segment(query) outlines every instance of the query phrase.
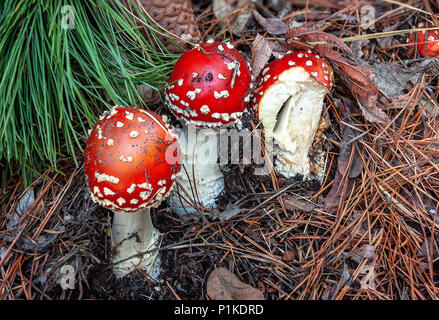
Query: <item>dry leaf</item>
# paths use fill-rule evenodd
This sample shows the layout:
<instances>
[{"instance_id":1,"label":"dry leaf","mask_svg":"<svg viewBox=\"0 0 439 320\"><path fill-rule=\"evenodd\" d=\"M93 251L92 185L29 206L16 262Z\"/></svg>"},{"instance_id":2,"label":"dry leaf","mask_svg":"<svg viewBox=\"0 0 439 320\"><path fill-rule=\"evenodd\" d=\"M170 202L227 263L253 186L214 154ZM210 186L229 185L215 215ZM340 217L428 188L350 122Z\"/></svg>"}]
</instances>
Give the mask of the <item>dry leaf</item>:
<instances>
[{"instance_id":1,"label":"dry leaf","mask_svg":"<svg viewBox=\"0 0 439 320\"><path fill-rule=\"evenodd\" d=\"M302 27L291 28L286 31L285 37L287 42L291 39L301 39L307 42L326 42L339 48L351 55L353 54L350 48L341 40L336 36L329 33L318 31L314 31L306 27L300 26Z\"/></svg>"},{"instance_id":2,"label":"dry leaf","mask_svg":"<svg viewBox=\"0 0 439 320\"><path fill-rule=\"evenodd\" d=\"M352 179L348 177L343 180L341 175L337 169L334 181L328 193L325 198L320 198L320 201L324 207L328 209L331 208L339 206L340 201L345 199L350 193L352 189L353 185ZM343 198L342 197L343 190L346 184L346 191ZM342 180L344 181L342 186L341 184Z\"/></svg>"},{"instance_id":3,"label":"dry leaf","mask_svg":"<svg viewBox=\"0 0 439 320\"><path fill-rule=\"evenodd\" d=\"M253 42L252 47L253 56L252 63L252 76L256 79L269 60L272 54L272 51L267 40L259 34L258 34Z\"/></svg>"},{"instance_id":4,"label":"dry leaf","mask_svg":"<svg viewBox=\"0 0 439 320\"><path fill-rule=\"evenodd\" d=\"M283 201L286 209L291 211L296 210L298 209L303 211L304 212L311 212L315 209L315 205L309 202L303 201L295 198L291 196L286 196L288 197L283 197Z\"/></svg>"},{"instance_id":5,"label":"dry leaf","mask_svg":"<svg viewBox=\"0 0 439 320\"><path fill-rule=\"evenodd\" d=\"M298 27L296 28L290 28L286 33L286 41L290 41L290 46L296 48L301 48L304 44L300 42L291 43L291 40L298 39L310 42L324 41L330 44L331 46L322 45L315 45L313 49L330 61L330 64L333 68L340 76L357 100L359 104L364 117L369 121L374 122L386 123L390 120L380 107L378 100L379 88L372 82L374 75L372 71L366 67L360 66L351 60L343 57L339 52L330 47L336 46L346 52L353 56L353 54L349 47L337 37L328 33L317 31L313 31L305 27Z\"/></svg>"},{"instance_id":6,"label":"dry leaf","mask_svg":"<svg viewBox=\"0 0 439 320\"><path fill-rule=\"evenodd\" d=\"M352 260L359 264L365 259L367 259L371 260L374 258L375 254L375 249L374 245L366 244L361 247L350 253L349 256Z\"/></svg>"},{"instance_id":7,"label":"dry leaf","mask_svg":"<svg viewBox=\"0 0 439 320\"><path fill-rule=\"evenodd\" d=\"M343 175L346 170L348 170L348 177L353 178L358 177L361 173L363 169L363 162L359 154L358 150L362 150L362 146L355 141L353 141L358 133L351 128L346 126L342 126L343 139L340 143L340 154L337 165L339 173Z\"/></svg>"},{"instance_id":8,"label":"dry leaf","mask_svg":"<svg viewBox=\"0 0 439 320\"><path fill-rule=\"evenodd\" d=\"M254 15L256 21L269 33L275 35L279 35L284 34L288 31L288 26L281 20L279 18L273 17L266 18L256 11L253 11L253 17Z\"/></svg>"},{"instance_id":9,"label":"dry leaf","mask_svg":"<svg viewBox=\"0 0 439 320\"><path fill-rule=\"evenodd\" d=\"M234 34L239 36L247 30L247 26L252 17L251 12L240 12L239 14L235 14L236 10L241 9L249 8L252 4L245 0L212 0L212 9L216 18L219 19L219 24L222 28L230 26L230 31Z\"/></svg>"},{"instance_id":10,"label":"dry leaf","mask_svg":"<svg viewBox=\"0 0 439 320\"><path fill-rule=\"evenodd\" d=\"M238 279L238 277L226 269L224 268L218 268L212 271L208 279L206 288L208 297L213 300L264 300L264 297L261 291L249 285L244 283Z\"/></svg>"},{"instance_id":11,"label":"dry leaf","mask_svg":"<svg viewBox=\"0 0 439 320\"><path fill-rule=\"evenodd\" d=\"M368 121L373 122L387 123L390 119L380 107L378 100L379 89L372 81L374 75L372 71L365 67L358 65L354 62L341 56L341 54L331 49L321 45L316 45L314 49L329 60L331 65L335 71L337 71L343 81L344 81L359 104L363 115Z\"/></svg>"}]
</instances>

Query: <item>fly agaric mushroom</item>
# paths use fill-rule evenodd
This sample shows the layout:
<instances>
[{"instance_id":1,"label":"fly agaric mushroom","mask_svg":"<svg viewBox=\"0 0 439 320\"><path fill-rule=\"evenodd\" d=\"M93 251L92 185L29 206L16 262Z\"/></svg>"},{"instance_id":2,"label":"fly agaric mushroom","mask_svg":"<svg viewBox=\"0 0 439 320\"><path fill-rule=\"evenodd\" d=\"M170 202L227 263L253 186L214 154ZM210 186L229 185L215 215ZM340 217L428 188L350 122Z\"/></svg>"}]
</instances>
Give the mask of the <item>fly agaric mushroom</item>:
<instances>
[{"instance_id":1,"label":"fly agaric mushroom","mask_svg":"<svg viewBox=\"0 0 439 320\"><path fill-rule=\"evenodd\" d=\"M184 156L183 162L189 175L182 174L179 181L187 192L191 190L191 183L194 179L192 172L194 168L194 173L197 193L196 197L205 208L215 208L215 199L224 188L223 176L219 169L214 156L214 163L201 159L197 155L198 150L206 149L206 142L216 147L215 153L219 151L218 129L232 126L239 123L247 103L250 99L251 74L248 65L242 56L230 43L225 44L214 41L201 44L195 48L184 53L179 59L175 65L165 92L165 101L175 116L185 124L197 128L211 128L217 130L203 130L198 134L197 141L187 141L182 135L187 135L188 127L184 127L179 139ZM181 202L181 197L174 190L169 199L169 203L176 208L175 212L179 215L194 211L186 201Z\"/></svg>"},{"instance_id":2,"label":"fly agaric mushroom","mask_svg":"<svg viewBox=\"0 0 439 320\"><path fill-rule=\"evenodd\" d=\"M154 254L138 254L155 248L160 234L152 225L150 214L150 208L157 207L170 191L180 167L180 152L179 147L171 128L156 113L133 107L115 106L112 110L105 112L90 133L85 151L84 167L93 201L114 212L112 234L113 248L118 252L113 259L115 275L119 278L134 270L133 264L143 269L149 268L154 260Z\"/></svg>"},{"instance_id":3,"label":"fly agaric mushroom","mask_svg":"<svg viewBox=\"0 0 439 320\"><path fill-rule=\"evenodd\" d=\"M435 57L439 55L439 32L436 30L432 31L418 31L414 34L410 34L408 41L408 43L416 44L416 47L422 57L428 56L431 57Z\"/></svg>"},{"instance_id":4,"label":"fly agaric mushroom","mask_svg":"<svg viewBox=\"0 0 439 320\"><path fill-rule=\"evenodd\" d=\"M324 97L329 91L332 85L333 75L332 70L326 60L311 51L300 51L287 54L281 58L273 61L266 65L261 74L258 86L254 93L253 102L253 109L263 125L266 139L274 139L274 149L277 156L275 167L276 171L288 178L301 174L304 178L308 178L311 174L309 156L316 133L319 128L321 117ZM321 172L316 172L316 176L320 176Z\"/></svg>"}]
</instances>

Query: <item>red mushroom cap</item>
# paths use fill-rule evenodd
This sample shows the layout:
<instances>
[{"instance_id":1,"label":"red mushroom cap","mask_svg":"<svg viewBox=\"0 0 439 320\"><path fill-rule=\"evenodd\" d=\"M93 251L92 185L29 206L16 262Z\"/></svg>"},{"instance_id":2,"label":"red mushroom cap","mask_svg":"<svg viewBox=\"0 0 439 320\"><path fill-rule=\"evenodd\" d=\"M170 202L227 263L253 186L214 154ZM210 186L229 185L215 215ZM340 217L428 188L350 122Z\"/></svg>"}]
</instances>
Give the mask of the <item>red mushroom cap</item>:
<instances>
[{"instance_id":1,"label":"red mushroom cap","mask_svg":"<svg viewBox=\"0 0 439 320\"><path fill-rule=\"evenodd\" d=\"M167 104L175 115L186 122L192 123L195 127L209 127L218 128L232 123L241 117L249 98L249 90L251 82L251 74L246 62L240 53L229 44L215 42L200 44L198 48L187 51L179 58L173 69L169 83L165 91L165 98Z\"/></svg>"},{"instance_id":2,"label":"red mushroom cap","mask_svg":"<svg viewBox=\"0 0 439 320\"><path fill-rule=\"evenodd\" d=\"M326 60L320 56L310 51L299 51L297 52L289 53L278 59L274 60L265 66L259 78L258 87L255 91L253 100L254 100L253 109L258 116L258 105L263 96L265 91L272 85L277 82L284 72L293 68L302 68L314 78L319 83L323 85L328 91L332 87L333 77L333 73L332 69Z\"/></svg>"},{"instance_id":3,"label":"red mushroom cap","mask_svg":"<svg viewBox=\"0 0 439 320\"><path fill-rule=\"evenodd\" d=\"M111 111L105 112L90 133L85 151L84 167L93 200L106 208L116 211L133 212L148 207L158 206L162 200L170 191L176 175L180 168L181 151L171 128L154 112L132 107L115 106Z\"/></svg>"},{"instance_id":4,"label":"red mushroom cap","mask_svg":"<svg viewBox=\"0 0 439 320\"><path fill-rule=\"evenodd\" d=\"M426 56L435 57L439 55L439 33L437 30L431 31L418 31L415 33L410 34L408 42L417 44L416 46L421 56L424 57Z\"/></svg>"}]
</instances>

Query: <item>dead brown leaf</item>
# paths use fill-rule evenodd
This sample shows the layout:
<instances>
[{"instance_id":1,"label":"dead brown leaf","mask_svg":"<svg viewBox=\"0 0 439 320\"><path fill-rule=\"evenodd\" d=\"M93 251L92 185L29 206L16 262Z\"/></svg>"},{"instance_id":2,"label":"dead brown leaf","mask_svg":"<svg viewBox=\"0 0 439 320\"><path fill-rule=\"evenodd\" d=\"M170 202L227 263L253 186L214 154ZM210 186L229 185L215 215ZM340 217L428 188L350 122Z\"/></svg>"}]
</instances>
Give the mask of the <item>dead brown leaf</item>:
<instances>
[{"instance_id":1,"label":"dead brown leaf","mask_svg":"<svg viewBox=\"0 0 439 320\"><path fill-rule=\"evenodd\" d=\"M363 162L359 154L359 150L363 148L355 141L356 137L356 133L353 129L349 127L343 126L343 137L340 143L340 155L338 159L337 167L340 174L344 174L347 170L349 178L353 178L358 177L361 173L363 169Z\"/></svg>"},{"instance_id":2,"label":"dead brown leaf","mask_svg":"<svg viewBox=\"0 0 439 320\"><path fill-rule=\"evenodd\" d=\"M256 79L269 60L272 54L272 51L267 40L259 34L258 34L253 42L252 47L253 56L252 63L252 76Z\"/></svg>"},{"instance_id":3,"label":"dead brown leaf","mask_svg":"<svg viewBox=\"0 0 439 320\"><path fill-rule=\"evenodd\" d=\"M264 296L261 291L239 280L237 276L224 268L217 268L212 271L208 279L207 284L207 294L211 300L265 300Z\"/></svg>"},{"instance_id":4,"label":"dead brown leaf","mask_svg":"<svg viewBox=\"0 0 439 320\"><path fill-rule=\"evenodd\" d=\"M334 181L326 197L319 198L321 203L325 208L333 208L338 206L340 202L346 198L350 193L352 189L353 185L353 179L347 177L344 180L342 174L341 175L337 169ZM342 193L344 188L346 188L346 192Z\"/></svg>"},{"instance_id":5,"label":"dead brown leaf","mask_svg":"<svg viewBox=\"0 0 439 320\"><path fill-rule=\"evenodd\" d=\"M314 31L311 29L301 26L302 27L291 28L286 31L285 37L287 42L291 39L303 40L307 42L326 42L337 47L341 49L350 55L354 55L351 50L343 41L341 41L338 37L326 32L318 31Z\"/></svg>"},{"instance_id":6,"label":"dead brown leaf","mask_svg":"<svg viewBox=\"0 0 439 320\"><path fill-rule=\"evenodd\" d=\"M289 210L296 210L298 209L303 211L304 212L311 212L315 209L315 205L309 202L308 202L294 198L296 197L290 196L286 196L288 197L283 197L283 201L286 209Z\"/></svg>"},{"instance_id":7,"label":"dead brown leaf","mask_svg":"<svg viewBox=\"0 0 439 320\"><path fill-rule=\"evenodd\" d=\"M265 30L271 34L276 35L278 35L285 34L288 29L288 26L281 20L279 18L273 17L266 18L256 11L253 11L253 15L255 19Z\"/></svg>"},{"instance_id":8,"label":"dead brown leaf","mask_svg":"<svg viewBox=\"0 0 439 320\"><path fill-rule=\"evenodd\" d=\"M351 91L354 97L356 98L365 119L371 122L375 122L386 123L390 120L386 114L382 109L378 100L378 96L380 92L377 86L372 81L374 75L372 71L365 67L357 65L356 63L344 57L338 52L322 45L316 45L314 49L329 60L330 64Z\"/></svg>"}]
</instances>

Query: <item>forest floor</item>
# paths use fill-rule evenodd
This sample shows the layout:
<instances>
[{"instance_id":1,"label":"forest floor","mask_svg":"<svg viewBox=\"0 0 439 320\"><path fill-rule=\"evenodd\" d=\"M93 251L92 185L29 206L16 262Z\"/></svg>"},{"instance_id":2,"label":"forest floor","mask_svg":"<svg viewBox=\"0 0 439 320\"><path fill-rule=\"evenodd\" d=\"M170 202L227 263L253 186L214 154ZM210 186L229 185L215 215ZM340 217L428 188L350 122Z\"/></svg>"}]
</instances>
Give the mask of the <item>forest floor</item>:
<instances>
[{"instance_id":1,"label":"forest floor","mask_svg":"<svg viewBox=\"0 0 439 320\"><path fill-rule=\"evenodd\" d=\"M308 1L303 0L287 5L277 1L264 2L265 7L257 8L245 0L222 20L213 16L211 1L194 1L195 16L205 39L215 35L218 41L230 40L256 69L265 58L258 56L255 40L265 41L273 56L298 45L284 28L289 25L304 26L313 32L322 31L343 40L352 53L343 52L341 43L334 44L336 54L327 52L335 72L335 86L325 101L325 119L329 123L322 137L327 157L326 173L322 182L283 178L273 172L266 176L254 175L254 165L230 165L224 173L226 188L218 201L218 215L201 217L197 214L179 217L164 203L152 212L153 225L164 235L159 252L163 270L155 283L139 270L121 280L116 279L111 269L111 212L92 202L80 160L77 167L72 159L59 160L59 172L48 169L25 190L19 175L11 177L6 188L0 191L0 299L215 299L215 290L225 289L207 285L212 272L227 269L221 275L244 285L240 297L274 299L439 299L439 123L438 114L439 59L427 57L423 58L406 44L410 33L397 31L415 29L421 22L430 27L435 25L439 8L432 0L428 8L425 1L412 1L409 6L382 1ZM75 271L74 288L63 290L61 283L67 265ZM233 34L232 20L249 12L249 21L239 35ZM367 3L375 9L371 27L365 28L361 19ZM243 120L243 127L253 130L259 121L248 113ZM375 76L369 87L360 89L365 74L370 70ZM166 112L157 99L149 107L160 114ZM349 68L339 58L348 57L352 63ZM377 98L372 104L365 103L369 97ZM220 214L231 213L229 218L222 219ZM322 39L315 33L312 42Z\"/></svg>"}]
</instances>

